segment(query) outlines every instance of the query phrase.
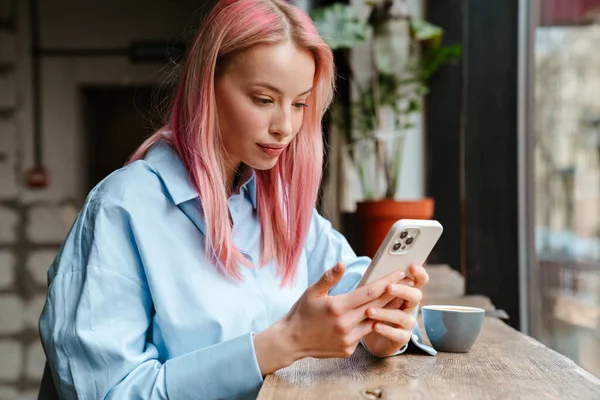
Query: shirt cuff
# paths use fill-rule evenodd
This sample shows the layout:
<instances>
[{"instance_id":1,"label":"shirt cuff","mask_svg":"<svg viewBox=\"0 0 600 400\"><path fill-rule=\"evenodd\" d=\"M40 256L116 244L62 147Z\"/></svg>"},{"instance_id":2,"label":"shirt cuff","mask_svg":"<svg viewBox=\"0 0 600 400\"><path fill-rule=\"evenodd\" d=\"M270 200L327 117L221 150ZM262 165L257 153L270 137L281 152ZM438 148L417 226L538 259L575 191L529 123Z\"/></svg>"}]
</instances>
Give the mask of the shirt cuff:
<instances>
[{"instance_id":1,"label":"shirt cuff","mask_svg":"<svg viewBox=\"0 0 600 400\"><path fill-rule=\"evenodd\" d=\"M263 381L255 352L252 332L169 360L165 363L167 391L170 399L190 399L245 398L256 398Z\"/></svg>"},{"instance_id":2,"label":"shirt cuff","mask_svg":"<svg viewBox=\"0 0 600 400\"><path fill-rule=\"evenodd\" d=\"M408 343L407 343L395 353L388 356L385 357L390 357L392 357L401 354L406 351L406 350L408 347ZM360 342L364 348L368 351L373 355L370 351L362 339L360 339ZM386 358L384 357L379 357L380 358ZM379 356L375 356L375 355L373 356L377 357Z\"/></svg>"}]
</instances>

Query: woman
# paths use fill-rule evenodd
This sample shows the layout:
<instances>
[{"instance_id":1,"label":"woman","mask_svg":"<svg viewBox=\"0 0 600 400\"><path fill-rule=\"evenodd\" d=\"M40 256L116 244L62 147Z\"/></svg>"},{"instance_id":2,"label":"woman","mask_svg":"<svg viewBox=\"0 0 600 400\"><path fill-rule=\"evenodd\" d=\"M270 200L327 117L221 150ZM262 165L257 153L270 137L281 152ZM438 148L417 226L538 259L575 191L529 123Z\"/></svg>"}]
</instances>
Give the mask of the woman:
<instances>
[{"instance_id":1,"label":"woman","mask_svg":"<svg viewBox=\"0 0 600 400\"><path fill-rule=\"evenodd\" d=\"M186 61L168 125L144 142L127 166L113 173L91 191L49 273L49 293L40 321L41 336L56 385L63 398L114 399L198 399L256 397L264 376L304 357L349 357L361 340L372 354L382 357L398 353L409 341L414 321L411 314L422 297L419 288L429 280L422 267L413 267L414 280L408 281L400 271L364 287L353 290L371 260L356 257L344 238L314 210L322 168L321 119L332 98L334 75L333 55L303 12L281 0L219 0L201 26Z\"/></svg>"}]
</instances>

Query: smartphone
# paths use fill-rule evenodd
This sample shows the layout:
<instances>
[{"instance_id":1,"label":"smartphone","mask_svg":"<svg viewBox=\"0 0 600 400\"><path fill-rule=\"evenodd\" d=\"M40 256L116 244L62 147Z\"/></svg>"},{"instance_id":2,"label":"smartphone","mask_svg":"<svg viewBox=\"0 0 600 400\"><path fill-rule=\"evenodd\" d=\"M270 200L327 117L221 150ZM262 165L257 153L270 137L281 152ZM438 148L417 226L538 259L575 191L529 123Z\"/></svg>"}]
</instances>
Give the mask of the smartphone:
<instances>
[{"instance_id":1,"label":"smartphone","mask_svg":"<svg viewBox=\"0 0 600 400\"><path fill-rule=\"evenodd\" d=\"M359 283L358 287L377 280L399 269L404 270L407 277L412 278L409 269L410 265L423 265L441 235L443 231L443 227L438 221L432 220L415 220L403 219L395 222L384 239L363 277Z\"/></svg>"}]
</instances>

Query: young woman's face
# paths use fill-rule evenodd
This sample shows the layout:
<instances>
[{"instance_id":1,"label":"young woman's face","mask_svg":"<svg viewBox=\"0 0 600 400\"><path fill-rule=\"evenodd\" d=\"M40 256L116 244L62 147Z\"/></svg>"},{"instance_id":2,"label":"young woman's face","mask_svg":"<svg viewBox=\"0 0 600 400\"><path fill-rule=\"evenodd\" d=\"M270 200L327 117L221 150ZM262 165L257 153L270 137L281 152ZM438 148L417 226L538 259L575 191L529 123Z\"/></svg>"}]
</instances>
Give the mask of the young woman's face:
<instances>
[{"instance_id":1,"label":"young woman's face","mask_svg":"<svg viewBox=\"0 0 600 400\"><path fill-rule=\"evenodd\" d=\"M297 49L291 42L274 45L256 46L239 55L228 65L215 82L215 91L219 124L228 160L227 171L235 170L241 162L257 170L265 170L274 167L279 157L300 129L308 99L311 92L315 70L314 58L309 51Z\"/></svg>"}]
</instances>

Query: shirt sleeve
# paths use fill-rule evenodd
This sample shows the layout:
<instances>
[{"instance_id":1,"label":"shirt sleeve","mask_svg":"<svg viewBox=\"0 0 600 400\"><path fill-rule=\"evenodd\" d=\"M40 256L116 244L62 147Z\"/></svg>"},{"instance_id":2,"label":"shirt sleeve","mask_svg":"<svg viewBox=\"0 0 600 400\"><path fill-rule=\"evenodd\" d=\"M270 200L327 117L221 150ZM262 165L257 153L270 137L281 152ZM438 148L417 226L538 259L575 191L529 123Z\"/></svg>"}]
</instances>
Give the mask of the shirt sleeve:
<instances>
[{"instance_id":1,"label":"shirt sleeve","mask_svg":"<svg viewBox=\"0 0 600 400\"><path fill-rule=\"evenodd\" d=\"M251 333L176 357L162 360L157 347L151 342L154 310L151 292L144 274L142 258L135 242L136 235L127 211L117 205L86 203L50 270L48 295L40 320L40 335L57 390L63 399L198 399L255 397L262 383L262 377L257 362Z\"/></svg>"},{"instance_id":2,"label":"shirt sleeve","mask_svg":"<svg viewBox=\"0 0 600 400\"><path fill-rule=\"evenodd\" d=\"M346 239L341 233L334 229L329 221L323 217L315 210L312 219L307 239L308 257L307 255L308 275L308 285L312 284L318 280L324 272L331 268L340 261L344 262L346 266L346 270L344 276L341 281L330 290L330 295L337 295L349 292L355 288L366 271L371 261L369 257L364 256L358 257Z\"/></svg>"}]
</instances>

